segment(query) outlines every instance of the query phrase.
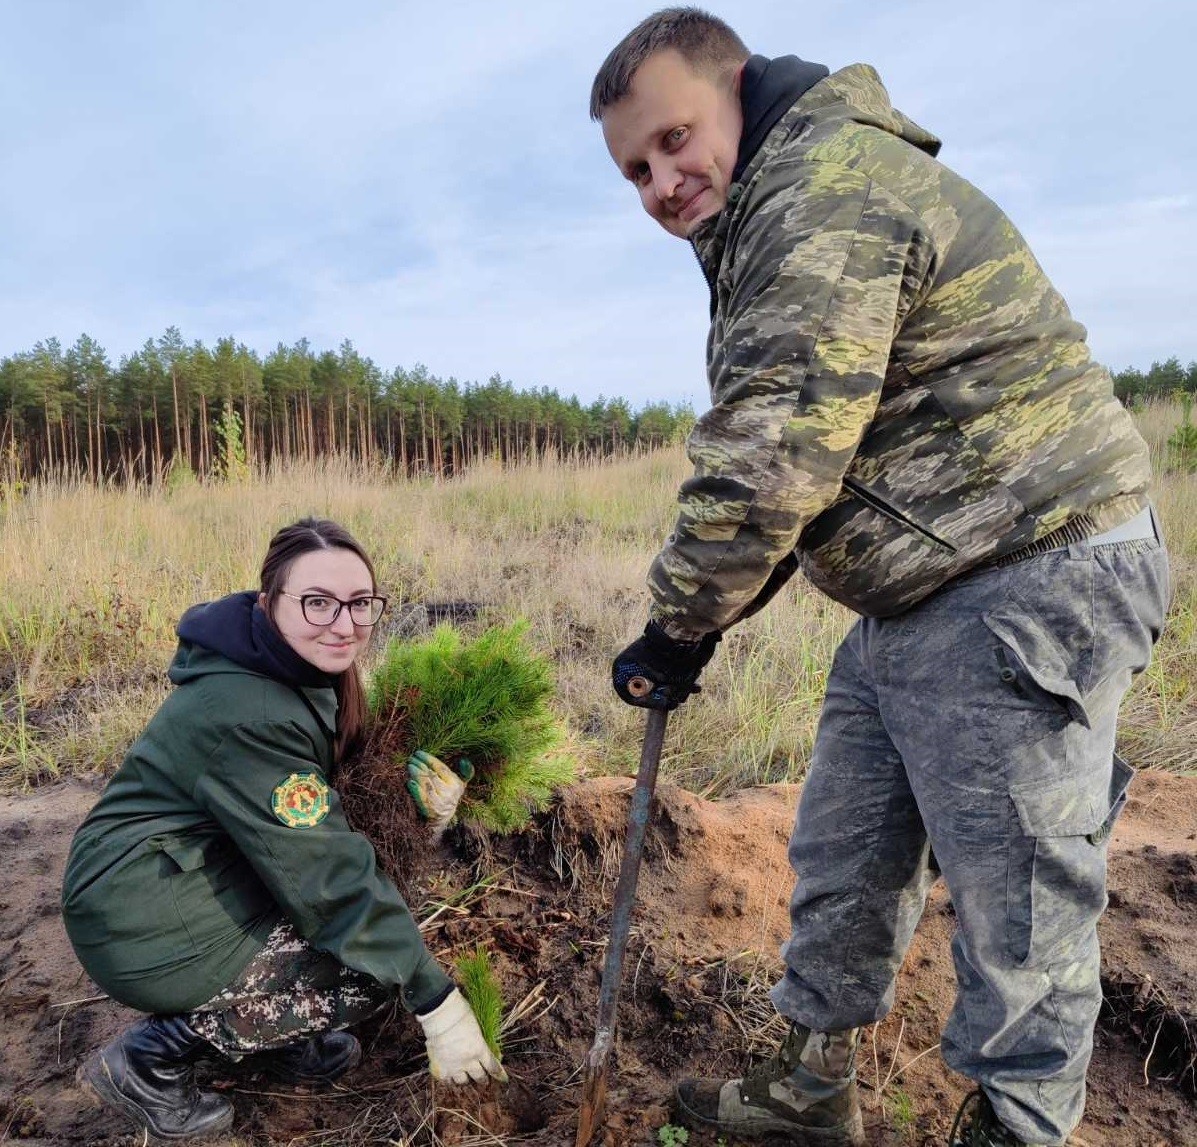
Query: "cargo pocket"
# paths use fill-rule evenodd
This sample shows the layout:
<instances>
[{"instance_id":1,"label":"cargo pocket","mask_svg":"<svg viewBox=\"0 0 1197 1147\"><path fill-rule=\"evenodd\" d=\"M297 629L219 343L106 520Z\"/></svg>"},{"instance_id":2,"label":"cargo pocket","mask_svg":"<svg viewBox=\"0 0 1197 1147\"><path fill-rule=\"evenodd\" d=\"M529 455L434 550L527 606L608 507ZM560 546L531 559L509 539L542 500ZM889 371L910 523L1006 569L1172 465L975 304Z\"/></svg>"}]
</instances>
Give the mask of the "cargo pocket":
<instances>
[{"instance_id":1,"label":"cargo pocket","mask_svg":"<svg viewBox=\"0 0 1197 1147\"><path fill-rule=\"evenodd\" d=\"M162 858L163 872L176 912L179 924L194 947L199 947L199 933L203 932L215 904L212 888L212 873L209 866L226 851L213 839L197 840L166 836L155 841Z\"/></svg>"},{"instance_id":2,"label":"cargo pocket","mask_svg":"<svg viewBox=\"0 0 1197 1147\"><path fill-rule=\"evenodd\" d=\"M210 842L198 842L174 838L167 838L157 841L159 851L172 861L177 871L186 873L199 870L207 864L212 847ZM171 874L169 863L166 867L166 873Z\"/></svg>"},{"instance_id":3,"label":"cargo pocket","mask_svg":"<svg viewBox=\"0 0 1197 1147\"><path fill-rule=\"evenodd\" d=\"M1105 907L1106 852L1104 846L1127 800L1127 788L1135 772L1115 754L1109 785L1103 789L1075 780L1013 786L1010 793L1023 834L1012 841L1007 878L1007 929L1010 954L1018 967L1041 967L1067 957L1070 941L1089 942L1089 930Z\"/></svg>"},{"instance_id":4,"label":"cargo pocket","mask_svg":"<svg viewBox=\"0 0 1197 1147\"><path fill-rule=\"evenodd\" d=\"M1063 708L1070 718L1091 729L1091 718L1084 698L1076 680L1076 670L1066 651L1031 606L1011 598L982 616L984 623L1003 645L998 651L998 676L1003 683L1029 697L1036 691L1046 695Z\"/></svg>"}]
</instances>

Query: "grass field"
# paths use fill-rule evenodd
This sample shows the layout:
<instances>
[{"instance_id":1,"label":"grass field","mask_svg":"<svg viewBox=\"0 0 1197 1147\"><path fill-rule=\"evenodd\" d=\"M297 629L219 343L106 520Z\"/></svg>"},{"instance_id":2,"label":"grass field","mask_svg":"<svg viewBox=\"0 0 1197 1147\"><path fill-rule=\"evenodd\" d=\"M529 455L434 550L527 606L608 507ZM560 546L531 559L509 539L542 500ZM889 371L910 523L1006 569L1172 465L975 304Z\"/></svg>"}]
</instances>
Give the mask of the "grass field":
<instances>
[{"instance_id":1,"label":"grass field","mask_svg":"<svg viewBox=\"0 0 1197 1147\"><path fill-rule=\"evenodd\" d=\"M268 539L277 527L310 513L338 518L363 541L393 602L467 601L484 605L483 617L499 621L528 618L531 641L557 664L558 704L584 765L592 772L626 772L634 768L644 716L618 702L608 684L609 657L642 628L647 604L644 572L672 523L676 487L689 468L680 447L615 462L571 465L547 461L510 470L482 466L449 481L402 482L335 463L262 475L245 485L187 484L173 490L97 488L82 482L32 486L0 503L0 791L15 792L56 777L111 771L163 696L176 619L192 603L253 586ZM800 779L806 767L825 673L851 615L795 579L772 607L730 632L703 678L704 693L678 710L661 770L679 783L710 796L759 782ZM1135 765L1197 771L1197 476L1163 473L1167 439L1180 420L1180 407L1161 403L1137 415L1158 464L1155 491L1173 559L1176 591L1170 622L1151 669L1137 680L1124 705L1120 749Z\"/></svg>"}]
</instances>

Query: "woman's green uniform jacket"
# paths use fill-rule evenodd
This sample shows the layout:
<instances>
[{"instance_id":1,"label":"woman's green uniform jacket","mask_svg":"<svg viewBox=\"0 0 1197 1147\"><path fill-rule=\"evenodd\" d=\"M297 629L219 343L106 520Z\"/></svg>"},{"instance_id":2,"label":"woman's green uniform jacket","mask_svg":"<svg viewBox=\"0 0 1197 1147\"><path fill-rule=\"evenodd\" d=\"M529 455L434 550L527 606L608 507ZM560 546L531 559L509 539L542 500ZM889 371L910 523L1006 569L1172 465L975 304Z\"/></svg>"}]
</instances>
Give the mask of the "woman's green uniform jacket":
<instances>
[{"instance_id":1,"label":"woman's green uniform jacket","mask_svg":"<svg viewBox=\"0 0 1197 1147\"><path fill-rule=\"evenodd\" d=\"M64 880L63 901L65 927L85 970L105 992L130 1007L162 1015L186 1011L208 1001L238 976L276 924L286 916L310 945L398 990L405 1007L417 1011L447 989L450 982L421 940L415 921L392 883L377 870L372 846L349 827L335 791L328 786L337 704L333 688L297 689L247 669L206 648L182 641L169 671L176 688L152 719L74 838Z\"/></svg>"}]
</instances>

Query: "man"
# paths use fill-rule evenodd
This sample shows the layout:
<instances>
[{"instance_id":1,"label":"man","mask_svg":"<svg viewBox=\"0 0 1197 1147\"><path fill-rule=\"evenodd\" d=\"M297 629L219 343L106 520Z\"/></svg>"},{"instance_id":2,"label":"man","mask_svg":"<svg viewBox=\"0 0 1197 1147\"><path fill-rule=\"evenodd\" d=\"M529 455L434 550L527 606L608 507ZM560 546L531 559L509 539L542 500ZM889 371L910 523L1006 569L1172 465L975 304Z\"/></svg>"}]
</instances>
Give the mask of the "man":
<instances>
[{"instance_id":1,"label":"man","mask_svg":"<svg viewBox=\"0 0 1197 1147\"><path fill-rule=\"evenodd\" d=\"M772 998L793 1027L775 1058L740 1081L683 1080L676 1092L677 1119L741 1136L786 1134L794 1143L863 1144L853 1068L859 1031L891 1008L896 975L935 875L943 871L959 921L953 948L959 995L941 1039L944 1061L979 1084L956 1118L951 1145L1062 1144L1079 1120L1100 992L1096 922L1105 902L1105 843L1132 771L1113 755L1117 708L1133 673L1146 667L1167 608L1169 568L1147 498L1149 454L1075 322L1012 225L991 201L935 159L941 143L893 108L875 71L859 64L834 73L796 58L753 56L726 23L688 7L649 16L612 51L593 83L591 107L613 159L659 225L692 244L712 290L708 364L712 403L688 443L695 474L679 490L680 519L650 570L651 618L644 634L613 661L613 684L625 702L670 709L687 698L726 628L762 606L799 566L814 585L861 615L834 659L789 854L797 875L783 977ZM642 674L656 684L646 698L633 697L626 682Z\"/></svg>"}]
</instances>

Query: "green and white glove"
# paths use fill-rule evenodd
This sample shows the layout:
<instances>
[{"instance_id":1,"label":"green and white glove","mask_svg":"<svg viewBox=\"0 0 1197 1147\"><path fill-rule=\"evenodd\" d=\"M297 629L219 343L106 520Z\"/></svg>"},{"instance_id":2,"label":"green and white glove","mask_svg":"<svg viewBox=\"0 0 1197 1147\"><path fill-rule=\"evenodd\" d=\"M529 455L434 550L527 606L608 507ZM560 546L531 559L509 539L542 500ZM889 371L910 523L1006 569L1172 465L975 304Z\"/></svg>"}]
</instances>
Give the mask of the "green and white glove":
<instances>
[{"instance_id":1,"label":"green and white glove","mask_svg":"<svg viewBox=\"0 0 1197 1147\"><path fill-rule=\"evenodd\" d=\"M422 817L428 821L435 840L439 839L448 827L464 794L467 784L474 774L474 767L468 759L460 758L457 773L438 758L422 750L418 750L409 758L407 766L409 776L407 786Z\"/></svg>"},{"instance_id":2,"label":"green and white glove","mask_svg":"<svg viewBox=\"0 0 1197 1147\"><path fill-rule=\"evenodd\" d=\"M484 1084L490 1078L507 1083L507 1074L487 1044L470 1005L458 989L454 988L442 1003L426 1015L415 1016L423 1028L431 1075L436 1079L463 1085L471 1080Z\"/></svg>"}]
</instances>

